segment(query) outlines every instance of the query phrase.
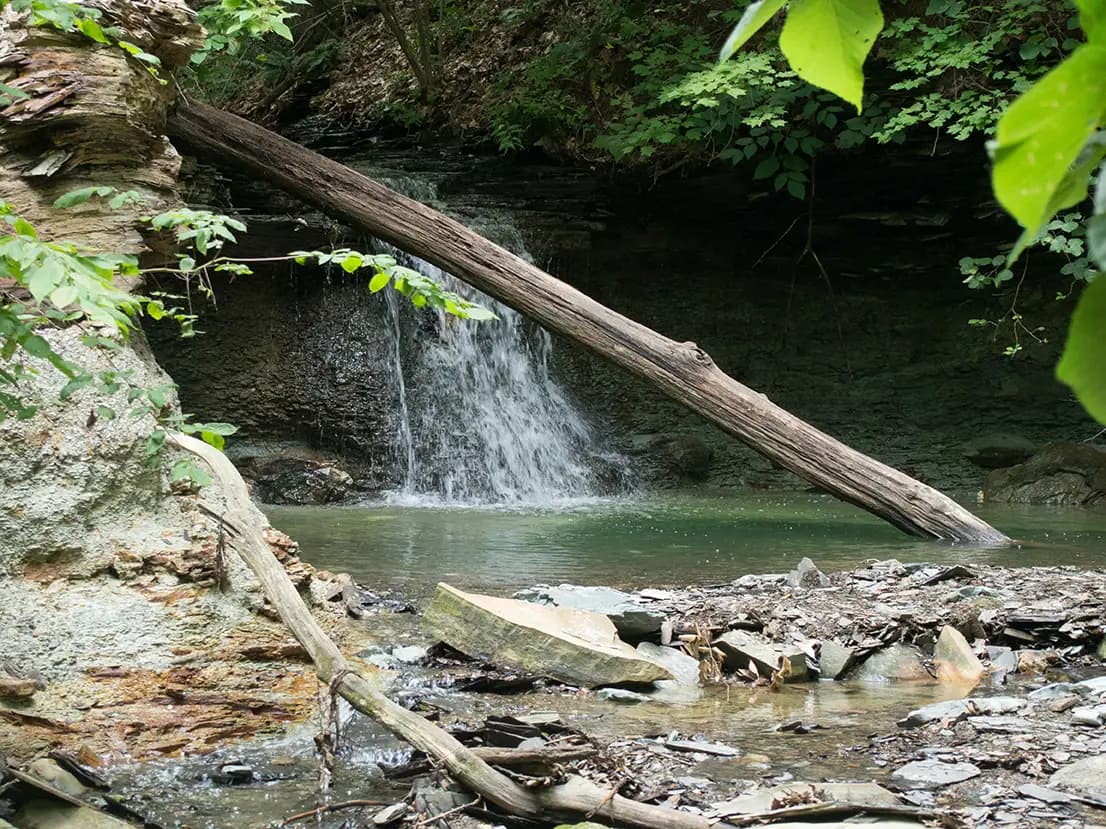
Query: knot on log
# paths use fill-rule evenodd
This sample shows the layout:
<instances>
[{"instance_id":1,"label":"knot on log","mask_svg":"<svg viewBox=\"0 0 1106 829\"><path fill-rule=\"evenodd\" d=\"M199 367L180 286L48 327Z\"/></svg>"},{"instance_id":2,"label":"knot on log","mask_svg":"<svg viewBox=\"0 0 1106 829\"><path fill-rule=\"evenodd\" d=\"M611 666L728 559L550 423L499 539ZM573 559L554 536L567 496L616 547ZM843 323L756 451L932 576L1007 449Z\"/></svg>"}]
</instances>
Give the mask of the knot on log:
<instances>
[{"instance_id":1,"label":"knot on log","mask_svg":"<svg viewBox=\"0 0 1106 829\"><path fill-rule=\"evenodd\" d=\"M681 344L681 358L685 360L691 365L703 368L711 368L714 364L713 359L693 341L687 341Z\"/></svg>"}]
</instances>

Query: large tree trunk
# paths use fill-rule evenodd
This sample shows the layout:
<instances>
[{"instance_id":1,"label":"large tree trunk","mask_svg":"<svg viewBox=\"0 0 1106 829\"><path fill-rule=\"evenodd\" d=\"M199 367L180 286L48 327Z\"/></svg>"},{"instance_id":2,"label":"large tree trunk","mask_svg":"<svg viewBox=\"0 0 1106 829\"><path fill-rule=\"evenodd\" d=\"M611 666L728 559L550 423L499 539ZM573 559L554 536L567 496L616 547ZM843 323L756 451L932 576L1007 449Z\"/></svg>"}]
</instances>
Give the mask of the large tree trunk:
<instances>
[{"instance_id":1,"label":"large tree trunk","mask_svg":"<svg viewBox=\"0 0 1106 829\"><path fill-rule=\"evenodd\" d=\"M721 371L706 353L691 342L677 343L606 307L439 212L403 196L350 169L238 117L195 102L181 107L169 122L170 136L189 150L232 169L250 171L363 230L447 270L549 328L584 345L610 361L652 382L666 394L706 417L765 456L846 501L862 507L910 534L944 540L999 545L1009 539L943 494L851 448L802 421Z\"/></svg>"}]
</instances>

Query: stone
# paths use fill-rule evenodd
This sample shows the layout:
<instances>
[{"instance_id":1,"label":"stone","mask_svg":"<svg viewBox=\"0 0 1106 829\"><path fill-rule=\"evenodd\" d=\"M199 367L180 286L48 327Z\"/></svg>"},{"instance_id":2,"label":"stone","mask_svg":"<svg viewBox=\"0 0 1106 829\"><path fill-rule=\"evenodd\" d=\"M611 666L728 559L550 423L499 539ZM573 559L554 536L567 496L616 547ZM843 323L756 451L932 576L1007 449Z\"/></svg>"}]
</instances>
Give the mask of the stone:
<instances>
[{"instance_id":1,"label":"stone","mask_svg":"<svg viewBox=\"0 0 1106 829\"><path fill-rule=\"evenodd\" d=\"M987 652L990 663L992 673L999 673L1003 674L1016 672L1018 667L1018 662L1017 655L1010 647L994 646L987 646Z\"/></svg>"},{"instance_id":2,"label":"stone","mask_svg":"<svg viewBox=\"0 0 1106 829\"><path fill-rule=\"evenodd\" d=\"M916 727L933 722L949 720L958 721L967 717L977 718L981 715L1002 715L1021 710L1026 704L1022 699L1010 696L1000 697L980 697L936 702L913 711L898 723L901 727Z\"/></svg>"},{"instance_id":3,"label":"stone","mask_svg":"<svg viewBox=\"0 0 1106 829\"><path fill-rule=\"evenodd\" d=\"M426 648L420 646L412 645L410 646L403 646L394 648L391 653L394 658L400 662L407 664L416 664L420 663L427 658L428 652Z\"/></svg>"},{"instance_id":4,"label":"stone","mask_svg":"<svg viewBox=\"0 0 1106 829\"><path fill-rule=\"evenodd\" d=\"M808 557L804 557L795 569L790 572L787 577L787 583L794 589L805 588L809 589L829 587L830 582L827 576L821 572L812 560Z\"/></svg>"},{"instance_id":5,"label":"stone","mask_svg":"<svg viewBox=\"0 0 1106 829\"><path fill-rule=\"evenodd\" d=\"M977 683L985 673L984 667L963 635L951 625L947 625L942 628L935 647L934 660L938 677L943 682L958 684Z\"/></svg>"},{"instance_id":6,"label":"stone","mask_svg":"<svg viewBox=\"0 0 1106 829\"><path fill-rule=\"evenodd\" d=\"M1022 717L1006 716L971 716L967 721L973 728L982 733L997 733L1020 734L1029 732L1033 730L1033 726Z\"/></svg>"},{"instance_id":7,"label":"stone","mask_svg":"<svg viewBox=\"0 0 1106 829\"><path fill-rule=\"evenodd\" d=\"M927 681L933 679L923 665L921 651L912 646L895 644L871 656L852 674L851 678L866 682L915 681Z\"/></svg>"},{"instance_id":8,"label":"stone","mask_svg":"<svg viewBox=\"0 0 1106 829\"><path fill-rule=\"evenodd\" d=\"M790 798L813 795L823 802L855 806L882 807L896 807L901 805L899 798L891 791L874 783L816 783L796 781L749 793L713 806L709 813L710 817L723 819L734 816L757 814L771 810L774 803ZM825 824L811 824L816 826Z\"/></svg>"},{"instance_id":9,"label":"stone","mask_svg":"<svg viewBox=\"0 0 1106 829\"><path fill-rule=\"evenodd\" d=\"M1106 723L1106 705L1100 705L1098 706L1084 706L1076 707L1071 710L1072 722L1076 724L1097 727Z\"/></svg>"},{"instance_id":10,"label":"stone","mask_svg":"<svg viewBox=\"0 0 1106 829\"><path fill-rule=\"evenodd\" d=\"M1101 797L1106 796L1106 754L1101 754L1096 756L1088 757L1062 767L1052 774L1049 781L1052 786L1059 786L1076 792L1080 794Z\"/></svg>"},{"instance_id":11,"label":"stone","mask_svg":"<svg viewBox=\"0 0 1106 829\"><path fill-rule=\"evenodd\" d=\"M706 754L721 757L735 757L740 756L742 752L738 749L724 744L702 740L690 739L685 740L668 738L664 742L664 746L677 751Z\"/></svg>"},{"instance_id":12,"label":"stone","mask_svg":"<svg viewBox=\"0 0 1106 829\"><path fill-rule=\"evenodd\" d=\"M654 701L672 704L688 704L701 698L701 690L699 686L699 662L679 648L668 647L649 642L640 642L635 649L645 658L668 669L675 679L669 680L660 680L655 683L655 690L651 697Z\"/></svg>"},{"instance_id":13,"label":"stone","mask_svg":"<svg viewBox=\"0 0 1106 829\"><path fill-rule=\"evenodd\" d=\"M1017 791L1021 795L1048 803L1067 803L1073 801L1073 797L1065 793L1036 784L1028 783L1018 787Z\"/></svg>"},{"instance_id":14,"label":"stone","mask_svg":"<svg viewBox=\"0 0 1106 829\"><path fill-rule=\"evenodd\" d=\"M1025 462L1009 468L995 470L988 474L984 486L984 498L989 501L1016 503L1035 503L1082 506L1100 503L1106 495L1106 453L1088 443L1054 443L1048 445Z\"/></svg>"},{"instance_id":15,"label":"stone","mask_svg":"<svg viewBox=\"0 0 1106 829\"><path fill-rule=\"evenodd\" d=\"M590 687L605 685L644 684L674 677L669 670L640 656L633 648L618 638L615 626L606 616L577 609L538 605L522 601L463 592L440 582L422 621L429 632L452 647L470 656L513 667L533 675L546 676L561 682Z\"/></svg>"},{"instance_id":16,"label":"stone","mask_svg":"<svg viewBox=\"0 0 1106 829\"><path fill-rule=\"evenodd\" d=\"M1075 689L1076 693L1087 694L1092 693L1096 694L1101 693L1106 693L1106 675L1103 675L1075 683Z\"/></svg>"},{"instance_id":17,"label":"stone","mask_svg":"<svg viewBox=\"0 0 1106 829\"><path fill-rule=\"evenodd\" d=\"M844 677L852 667L856 659L856 649L843 646L832 640L828 640L821 643L819 654L819 664L821 671L820 676L824 679L838 680Z\"/></svg>"},{"instance_id":18,"label":"stone","mask_svg":"<svg viewBox=\"0 0 1106 829\"><path fill-rule=\"evenodd\" d=\"M632 436L626 452L635 458L639 473L645 480L672 482L687 480L703 481L708 477L714 452L710 446L698 437L682 434L641 434Z\"/></svg>"},{"instance_id":19,"label":"stone","mask_svg":"<svg viewBox=\"0 0 1106 829\"><path fill-rule=\"evenodd\" d=\"M969 461L977 466L988 469L995 469L1013 466L1024 462L1030 458L1036 450L1036 444L1021 435L1005 433L994 433L981 436L965 443L963 447L963 456Z\"/></svg>"},{"instance_id":20,"label":"stone","mask_svg":"<svg viewBox=\"0 0 1106 829\"><path fill-rule=\"evenodd\" d=\"M784 682L796 682L805 681L812 678L806 664L807 654L795 645L778 646L746 631L735 630L724 633L713 643L725 653L725 666L731 670L740 670L747 669L750 662L754 663L759 674L767 678L772 676L781 666L781 660L786 659L790 667L784 678Z\"/></svg>"},{"instance_id":21,"label":"stone","mask_svg":"<svg viewBox=\"0 0 1106 829\"><path fill-rule=\"evenodd\" d=\"M58 765L54 760L47 758L39 758L29 764L28 771L34 776L62 792L73 797L79 797L87 793L87 788L72 774Z\"/></svg>"},{"instance_id":22,"label":"stone","mask_svg":"<svg viewBox=\"0 0 1106 829\"><path fill-rule=\"evenodd\" d=\"M29 699L33 696L38 689L38 684L35 679L31 678L20 677L0 676L0 698Z\"/></svg>"},{"instance_id":23,"label":"stone","mask_svg":"<svg viewBox=\"0 0 1106 829\"><path fill-rule=\"evenodd\" d=\"M353 487L353 479L348 473L328 463L299 457L279 457L258 465L253 493L263 502L271 504L318 505L339 502L349 495Z\"/></svg>"},{"instance_id":24,"label":"stone","mask_svg":"<svg viewBox=\"0 0 1106 829\"><path fill-rule=\"evenodd\" d=\"M516 592L514 598L539 604L571 608L602 614L610 618L622 638L635 640L651 636L659 632L665 616L662 612L645 607L628 594L612 588L563 584L556 587L540 586Z\"/></svg>"},{"instance_id":25,"label":"stone","mask_svg":"<svg viewBox=\"0 0 1106 829\"><path fill-rule=\"evenodd\" d=\"M979 775L982 771L973 764L965 762L950 763L932 759L911 762L893 772L891 776L898 784L908 788L934 789L966 781Z\"/></svg>"},{"instance_id":26,"label":"stone","mask_svg":"<svg viewBox=\"0 0 1106 829\"><path fill-rule=\"evenodd\" d=\"M1103 661L1106 661L1106 637L1100 641L1096 650L1096 654L1097 658Z\"/></svg>"},{"instance_id":27,"label":"stone","mask_svg":"<svg viewBox=\"0 0 1106 829\"><path fill-rule=\"evenodd\" d=\"M608 687L600 689L597 693L597 697L602 700L630 704L642 703L651 701L652 697L641 693L621 688Z\"/></svg>"},{"instance_id":28,"label":"stone","mask_svg":"<svg viewBox=\"0 0 1106 829\"><path fill-rule=\"evenodd\" d=\"M372 819L373 823L378 826L384 826L395 822L407 814L408 808L408 803L401 801L385 807L377 812Z\"/></svg>"}]
</instances>

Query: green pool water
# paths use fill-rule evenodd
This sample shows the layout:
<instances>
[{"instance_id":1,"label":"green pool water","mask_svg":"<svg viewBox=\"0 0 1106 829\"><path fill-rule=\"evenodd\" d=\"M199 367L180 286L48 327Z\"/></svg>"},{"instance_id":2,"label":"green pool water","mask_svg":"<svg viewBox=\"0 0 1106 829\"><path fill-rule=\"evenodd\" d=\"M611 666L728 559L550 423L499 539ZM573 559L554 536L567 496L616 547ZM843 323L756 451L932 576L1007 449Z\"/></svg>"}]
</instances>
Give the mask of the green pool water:
<instances>
[{"instance_id":1,"label":"green pool water","mask_svg":"<svg viewBox=\"0 0 1106 829\"><path fill-rule=\"evenodd\" d=\"M1106 511L1038 506L980 505L972 509L1020 542L1012 548L992 549L915 540L861 511L827 496L806 493L696 492L564 503L556 507L508 509L377 504L341 507L267 507L271 521L301 543L303 557L318 567L347 571L365 584L401 588L417 594L441 579L462 587L504 590L544 582L572 582L621 586L674 585L728 581L750 572L776 572L790 569L803 555L813 558L823 569L842 569L871 559L1000 564L1106 566Z\"/></svg>"}]
</instances>

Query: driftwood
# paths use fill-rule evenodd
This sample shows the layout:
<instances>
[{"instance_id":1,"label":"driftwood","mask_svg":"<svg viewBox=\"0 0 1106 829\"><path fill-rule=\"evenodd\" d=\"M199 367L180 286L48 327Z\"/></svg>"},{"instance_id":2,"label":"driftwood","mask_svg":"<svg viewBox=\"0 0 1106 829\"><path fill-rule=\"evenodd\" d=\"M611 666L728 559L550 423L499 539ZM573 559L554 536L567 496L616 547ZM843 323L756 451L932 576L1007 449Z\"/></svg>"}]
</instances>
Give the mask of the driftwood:
<instances>
[{"instance_id":1,"label":"driftwood","mask_svg":"<svg viewBox=\"0 0 1106 829\"><path fill-rule=\"evenodd\" d=\"M592 746L586 745L572 745L568 746L549 746L531 749L482 746L470 748L474 754L488 764L506 767L533 766L547 767L560 763L569 762L594 756L598 751ZM384 769L384 777L394 779L408 777L424 773L431 769L430 759L421 759Z\"/></svg>"},{"instance_id":2,"label":"driftwood","mask_svg":"<svg viewBox=\"0 0 1106 829\"><path fill-rule=\"evenodd\" d=\"M257 577L267 597L286 625L311 656L318 677L356 708L417 749L437 759L456 780L508 813L529 818L576 820L588 815L598 815L618 823L650 829L707 829L721 825L703 816L629 800L574 775L562 784L541 789L527 789L495 769L471 749L425 719L392 701L365 675L351 667L314 618L272 552L253 516L247 487L232 463L219 451L201 441L182 434L172 434L169 443L206 461L226 498L226 510L221 515L232 545Z\"/></svg>"},{"instance_id":3,"label":"driftwood","mask_svg":"<svg viewBox=\"0 0 1106 829\"><path fill-rule=\"evenodd\" d=\"M694 342L678 343L617 313L432 208L402 196L363 175L236 116L196 102L181 106L168 122L169 135L185 149L231 169L255 174L363 230L443 268L557 333L567 336L621 367L649 380L667 395L709 419L762 454L841 499L864 508L906 532L922 537L996 545L1007 543L1009 539L947 496L843 444L770 402L768 398L728 377Z\"/></svg>"}]
</instances>

